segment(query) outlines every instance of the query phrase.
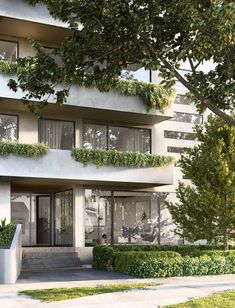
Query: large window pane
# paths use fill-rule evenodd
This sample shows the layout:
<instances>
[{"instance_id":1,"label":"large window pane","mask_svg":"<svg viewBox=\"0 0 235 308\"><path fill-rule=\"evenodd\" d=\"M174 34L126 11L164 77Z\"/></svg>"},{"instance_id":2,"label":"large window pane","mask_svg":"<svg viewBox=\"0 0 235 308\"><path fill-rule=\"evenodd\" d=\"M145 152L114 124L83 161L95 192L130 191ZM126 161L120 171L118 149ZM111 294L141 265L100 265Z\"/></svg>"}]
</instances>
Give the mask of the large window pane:
<instances>
[{"instance_id":1,"label":"large window pane","mask_svg":"<svg viewBox=\"0 0 235 308\"><path fill-rule=\"evenodd\" d=\"M178 94L175 99L174 102L175 104L186 105L193 105L192 99L191 101L186 95L180 95Z\"/></svg>"},{"instance_id":2,"label":"large window pane","mask_svg":"<svg viewBox=\"0 0 235 308\"><path fill-rule=\"evenodd\" d=\"M17 48L18 46L16 42L13 42L0 40L0 60L9 61L15 61L17 58L17 52L18 54Z\"/></svg>"},{"instance_id":3,"label":"large window pane","mask_svg":"<svg viewBox=\"0 0 235 308\"><path fill-rule=\"evenodd\" d=\"M71 190L69 191L61 192L55 194L55 244L58 245L72 245L73 243L73 205L72 192Z\"/></svg>"},{"instance_id":4,"label":"large window pane","mask_svg":"<svg viewBox=\"0 0 235 308\"><path fill-rule=\"evenodd\" d=\"M98 244L110 243L111 241L111 192L96 190L87 189L85 192L85 238L86 246L90 246Z\"/></svg>"},{"instance_id":5,"label":"large window pane","mask_svg":"<svg viewBox=\"0 0 235 308\"><path fill-rule=\"evenodd\" d=\"M18 120L17 116L8 115L0 114L0 140L5 141L16 141L17 139L18 121Z\"/></svg>"},{"instance_id":6,"label":"large window pane","mask_svg":"<svg viewBox=\"0 0 235 308\"><path fill-rule=\"evenodd\" d=\"M84 148L93 149L107 149L107 127L106 125L94 124L84 124L83 127L83 146Z\"/></svg>"},{"instance_id":7,"label":"large window pane","mask_svg":"<svg viewBox=\"0 0 235 308\"><path fill-rule=\"evenodd\" d=\"M47 143L51 149L58 149L71 150L74 145L74 122L57 120L42 119L40 120L39 121L39 141L45 143Z\"/></svg>"},{"instance_id":8,"label":"large window pane","mask_svg":"<svg viewBox=\"0 0 235 308\"><path fill-rule=\"evenodd\" d=\"M150 152L150 130L148 129L142 129L125 127L121 127L109 126L109 149L113 150L124 151L130 151L144 153Z\"/></svg>"}]
</instances>

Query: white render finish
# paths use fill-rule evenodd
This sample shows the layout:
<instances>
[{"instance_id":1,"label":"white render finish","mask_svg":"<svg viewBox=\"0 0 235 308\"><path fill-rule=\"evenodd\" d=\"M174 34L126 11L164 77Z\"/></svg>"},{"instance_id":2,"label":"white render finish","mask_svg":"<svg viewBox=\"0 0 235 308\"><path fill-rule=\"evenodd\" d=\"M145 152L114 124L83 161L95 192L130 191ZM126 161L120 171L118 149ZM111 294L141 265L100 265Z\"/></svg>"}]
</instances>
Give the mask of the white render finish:
<instances>
[{"instance_id":1,"label":"white render finish","mask_svg":"<svg viewBox=\"0 0 235 308\"><path fill-rule=\"evenodd\" d=\"M46 24L59 27L66 27L66 24L54 19L49 13L45 6L46 5L39 4L35 6L36 7L30 5L24 0L1 0L0 11L0 16L28 21L33 22L39 23Z\"/></svg>"},{"instance_id":2,"label":"white render finish","mask_svg":"<svg viewBox=\"0 0 235 308\"><path fill-rule=\"evenodd\" d=\"M10 223L11 219L11 203L10 199L11 191L11 183L9 182L0 182L0 219L5 219L6 217L6 222L9 223ZM6 168L8 167L6 166L5 166Z\"/></svg>"},{"instance_id":3,"label":"white render finish","mask_svg":"<svg viewBox=\"0 0 235 308\"><path fill-rule=\"evenodd\" d=\"M1 283L8 284L14 284L16 281L21 271L22 265L22 254L21 233L21 229L22 229L21 225L17 225L15 234L10 248L8 249L0 249L0 285Z\"/></svg>"},{"instance_id":4,"label":"white render finish","mask_svg":"<svg viewBox=\"0 0 235 308\"><path fill-rule=\"evenodd\" d=\"M74 213L74 221L73 225L74 229L74 246L77 247L84 247L85 245L85 227L83 222L85 221L85 193L81 186L75 186L73 189L73 193Z\"/></svg>"},{"instance_id":5,"label":"white render finish","mask_svg":"<svg viewBox=\"0 0 235 308\"><path fill-rule=\"evenodd\" d=\"M0 156L0 172L1 176L6 177L36 178L43 179L56 179L71 180L85 182L89 181L100 183L104 182L112 184L119 183L142 184L148 186L167 185L172 183L172 178L173 164L163 167L153 167L143 168L131 167L133 168L110 166L105 166L98 168L95 165L91 164L85 167L80 163L75 161L71 156L71 152L64 150L49 150L48 154L44 156L36 158L25 158L20 156L10 155L4 157Z\"/></svg>"}]
</instances>

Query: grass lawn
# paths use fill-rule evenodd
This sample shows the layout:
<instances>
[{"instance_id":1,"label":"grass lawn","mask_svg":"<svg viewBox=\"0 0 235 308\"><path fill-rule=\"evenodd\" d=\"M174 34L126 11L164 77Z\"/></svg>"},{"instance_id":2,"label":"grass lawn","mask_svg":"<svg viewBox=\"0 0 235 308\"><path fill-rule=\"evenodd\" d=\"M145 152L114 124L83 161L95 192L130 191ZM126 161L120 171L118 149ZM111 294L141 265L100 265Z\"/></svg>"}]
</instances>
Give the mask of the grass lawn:
<instances>
[{"instance_id":1,"label":"grass lawn","mask_svg":"<svg viewBox=\"0 0 235 308\"><path fill-rule=\"evenodd\" d=\"M184 303L180 304L170 305L164 307L167 308L234 308L235 306L235 291L227 291L223 292L215 293L214 295L202 298L194 299Z\"/></svg>"},{"instance_id":2,"label":"grass lawn","mask_svg":"<svg viewBox=\"0 0 235 308\"><path fill-rule=\"evenodd\" d=\"M106 285L102 285L94 287L85 287L63 288L42 289L32 290L25 290L18 293L32 297L33 299L37 299L45 301L58 301L76 298L95 295L106 293L110 293L114 292L125 291L135 289L141 289L150 286L156 286L156 283L141 283L137 284L128 284Z\"/></svg>"}]
</instances>

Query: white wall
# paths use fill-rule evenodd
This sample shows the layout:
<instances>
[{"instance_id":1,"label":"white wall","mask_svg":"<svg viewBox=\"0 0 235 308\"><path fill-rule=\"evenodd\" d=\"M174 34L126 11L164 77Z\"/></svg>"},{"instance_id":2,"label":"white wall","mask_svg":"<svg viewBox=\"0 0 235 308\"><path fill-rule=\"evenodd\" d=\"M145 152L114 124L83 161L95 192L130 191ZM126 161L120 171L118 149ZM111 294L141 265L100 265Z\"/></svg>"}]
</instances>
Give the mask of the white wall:
<instances>
[{"instance_id":1,"label":"white wall","mask_svg":"<svg viewBox=\"0 0 235 308\"><path fill-rule=\"evenodd\" d=\"M7 223L10 223L11 219L11 204L10 197L11 189L10 182L0 182L0 219L2 219L6 218ZM7 168L7 164L5 167Z\"/></svg>"}]
</instances>

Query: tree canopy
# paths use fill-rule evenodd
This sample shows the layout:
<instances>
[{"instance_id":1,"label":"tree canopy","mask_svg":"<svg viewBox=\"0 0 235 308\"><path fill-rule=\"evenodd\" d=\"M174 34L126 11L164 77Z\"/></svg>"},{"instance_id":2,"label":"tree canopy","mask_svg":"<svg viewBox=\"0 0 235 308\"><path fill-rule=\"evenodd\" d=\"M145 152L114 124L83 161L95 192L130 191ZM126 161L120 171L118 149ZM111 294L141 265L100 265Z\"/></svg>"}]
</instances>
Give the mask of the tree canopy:
<instances>
[{"instance_id":1,"label":"tree canopy","mask_svg":"<svg viewBox=\"0 0 235 308\"><path fill-rule=\"evenodd\" d=\"M180 162L183 172L187 178L191 179L192 186L180 183L177 192L177 196L180 201L176 203L168 202L167 204L172 216L173 222L177 225L176 233L192 241L203 239L210 241L217 239L224 239L224 246L227 247L228 239L235 239L235 140L235 128L227 124L222 120L216 117L211 116L206 124L204 131L202 127L197 127L196 132L198 139L201 143L193 148L186 150L186 154L182 155Z\"/></svg>"},{"instance_id":2,"label":"tree canopy","mask_svg":"<svg viewBox=\"0 0 235 308\"><path fill-rule=\"evenodd\" d=\"M24 68L18 76L18 84L11 79L10 87L15 90L19 87L30 93L26 98L41 98L47 94L57 93L57 102L62 103L68 94L69 85L76 79L81 81L90 80L102 91L108 91L112 86L113 80L119 76L122 70L133 64L138 64L148 69L159 71L166 87L172 86L177 79L188 89L197 107L201 112L208 108L228 123L235 126L235 118L229 114L234 109L235 77L235 0L200 0L196 1L188 0L123 0L92 0L88 1L80 0L28 0L29 4L36 5L43 2L47 6L52 16L68 24L69 32L62 45L50 54L44 54L40 44L33 41L33 45L38 51L35 57L28 57L19 61L20 65ZM191 71L184 75L180 69L181 64L186 61L189 63ZM207 72L203 72L201 68L206 61L210 61L211 65ZM54 86L60 83L68 86L62 90L56 91ZM55 55L59 56L61 60L57 61ZM30 67L31 71L26 70Z\"/></svg>"}]
</instances>

